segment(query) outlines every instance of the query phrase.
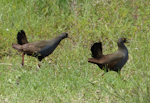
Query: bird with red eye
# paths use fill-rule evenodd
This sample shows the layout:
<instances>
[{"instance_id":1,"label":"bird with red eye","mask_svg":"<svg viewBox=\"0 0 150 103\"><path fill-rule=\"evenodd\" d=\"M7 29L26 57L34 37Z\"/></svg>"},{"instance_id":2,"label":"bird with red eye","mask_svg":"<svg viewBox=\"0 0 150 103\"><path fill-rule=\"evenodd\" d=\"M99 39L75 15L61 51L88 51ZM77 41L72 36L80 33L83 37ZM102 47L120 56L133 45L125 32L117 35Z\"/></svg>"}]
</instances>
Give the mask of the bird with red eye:
<instances>
[{"instance_id":1,"label":"bird with red eye","mask_svg":"<svg viewBox=\"0 0 150 103\"><path fill-rule=\"evenodd\" d=\"M47 56L49 56L55 49L59 44L61 41L62 40L66 38L69 38L68 33L64 32L65 33L62 33L56 37L52 39L48 40L37 41L35 42L29 43L25 34L24 30L22 30L18 32L17 37L17 43L12 44L12 47L20 52L23 52L22 57L22 67L24 64L24 55L26 54L30 56L32 56L38 58L39 62L40 61Z\"/></svg>"},{"instance_id":2,"label":"bird with red eye","mask_svg":"<svg viewBox=\"0 0 150 103\"><path fill-rule=\"evenodd\" d=\"M91 48L92 56L94 58L89 58L88 61L90 63L97 64L99 67L100 68L103 70L104 70L104 74L102 76L110 70L110 71L114 71L120 74L121 68L124 66L128 59L128 50L124 44L124 43L128 43L126 39L127 38L119 38L117 42L118 48L119 49L115 52L111 54L104 55L102 51L102 42L96 43L93 44Z\"/></svg>"}]
</instances>

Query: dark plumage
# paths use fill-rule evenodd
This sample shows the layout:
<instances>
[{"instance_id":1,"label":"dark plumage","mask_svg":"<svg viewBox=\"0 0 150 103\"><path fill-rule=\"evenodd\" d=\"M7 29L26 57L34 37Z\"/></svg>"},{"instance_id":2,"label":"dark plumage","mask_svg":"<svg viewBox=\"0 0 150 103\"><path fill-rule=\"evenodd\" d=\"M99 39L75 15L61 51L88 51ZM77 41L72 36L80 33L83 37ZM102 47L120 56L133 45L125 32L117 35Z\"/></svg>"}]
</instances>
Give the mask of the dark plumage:
<instances>
[{"instance_id":1,"label":"dark plumage","mask_svg":"<svg viewBox=\"0 0 150 103\"><path fill-rule=\"evenodd\" d=\"M120 71L123 66L124 66L128 59L128 50L124 44L124 43L128 42L126 40L126 38L119 38L117 42L118 46L118 50L114 53L105 55L103 55L102 50L102 44L101 42L97 43L94 43L92 47L91 46L92 57L94 58L90 58L89 57L88 62L96 64L102 69L106 71L104 72L108 72L108 70L115 71L119 73L120 75Z\"/></svg>"},{"instance_id":2,"label":"dark plumage","mask_svg":"<svg viewBox=\"0 0 150 103\"><path fill-rule=\"evenodd\" d=\"M24 31L22 30L20 30L17 35L17 43L21 45L28 43L28 41Z\"/></svg>"},{"instance_id":3,"label":"dark plumage","mask_svg":"<svg viewBox=\"0 0 150 103\"><path fill-rule=\"evenodd\" d=\"M19 43L12 44L12 47L17 50L21 52L23 52L22 59L22 65L24 65L24 55L26 54L30 56L37 57L40 62L43 58L44 58L49 55L53 52L60 42L62 40L65 38L68 38L68 33L62 33L53 39L49 40L44 40L30 43L28 42L24 31L22 30L18 32L17 37L17 42Z\"/></svg>"}]
</instances>

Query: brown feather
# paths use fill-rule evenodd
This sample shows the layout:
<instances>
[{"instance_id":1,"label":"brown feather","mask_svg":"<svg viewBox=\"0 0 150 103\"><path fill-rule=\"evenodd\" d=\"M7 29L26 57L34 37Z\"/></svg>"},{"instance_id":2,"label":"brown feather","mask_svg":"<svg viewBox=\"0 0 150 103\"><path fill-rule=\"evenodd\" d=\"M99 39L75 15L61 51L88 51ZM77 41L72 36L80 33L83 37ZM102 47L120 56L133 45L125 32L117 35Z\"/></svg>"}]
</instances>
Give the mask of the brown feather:
<instances>
[{"instance_id":1,"label":"brown feather","mask_svg":"<svg viewBox=\"0 0 150 103\"><path fill-rule=\"evenodd\" d=\"M62 40L66 38L68 38L68 33L64 32L65 33L62 33L56 37L52 39L39 41L34 42L30 43L28 43L27 38L24 31L22 30L18 32L17 36L17 40L18 44L16 43L12 44L12 47L20 52L23 52L22 59L22 67L24 64L24 55L26 54L30 56L32 56L38 58L39 62L40 61L44 58L52 53L56 48L59 44L61 40Z\"/></svg>"},{"instance_id":2,"label":"brown feather","mask_svg":"<svg viewBox=\"0 0 150 103\"><path fill-rule=\"evenodd\" d=\"M92 57L94 58L90 58L89 57L88 62L96 64L102 69L104 69L105 68L108 73L108 69L118 72L119 72L124 65L128 59L128 51L124 44L126 42L127 42L125 38L119 38L117 42L118 46L118 51L117 51L114 53L106 55L103 55L102 50L102 45L101 41L100 43L94 43L92 47L91 46Z\"/></svg>"}]
</instances>

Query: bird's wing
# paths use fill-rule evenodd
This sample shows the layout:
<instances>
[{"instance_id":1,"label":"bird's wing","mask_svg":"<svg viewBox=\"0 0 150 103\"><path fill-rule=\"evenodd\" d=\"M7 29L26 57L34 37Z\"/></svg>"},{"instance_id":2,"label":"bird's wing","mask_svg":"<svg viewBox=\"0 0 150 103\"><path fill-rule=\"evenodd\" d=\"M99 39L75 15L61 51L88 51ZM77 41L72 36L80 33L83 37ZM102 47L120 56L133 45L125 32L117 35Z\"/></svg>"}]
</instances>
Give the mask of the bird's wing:
<instances>
[{"instance_id":1,"label":"bird's wing","mask_svg":"<svg viewBox=\"0 0 150 103\"><path fill-rule=\"evenodd\" d=\"M43 48L46 46L46 42L42 41L38 41L38 42L27 43L23 45L17 44L18 43L12 44L12 46L13 48L21 52L23 52L30 55L34 54L38 52Z\"/></svg>"},{"instance_id":2,"label":"bird's wing","mask_svg":"<svg viewBox=\"0 0 150 103\"><path fill-rule=\"evenodd\" d=\"M111 66L111 67L117 64L123 57L123 55L122 54L112 53L114 54L110 54L106 55L99 59L95 58L89 58L88 61L89 62L96 64L103 64L103 65L107 64Z\"/></svg>"},{"instance_id":3,"label":"bird's wing","mask_svg":"<svg viewBox=\"0 0 150 103\"><path fill-rule=\"evenodd\" d=\"M40 41L29 43L25 43L27 44L22 45L15 43L17 44L12 44L12 47L17 50L21 52L23 52L29 55L39 56L40 55L45 56L43 57L47 56L53 52L55 48L55 46L51 45L49 45L47 40L42 40L44 41Z\"/></svg>"}]
</instances>

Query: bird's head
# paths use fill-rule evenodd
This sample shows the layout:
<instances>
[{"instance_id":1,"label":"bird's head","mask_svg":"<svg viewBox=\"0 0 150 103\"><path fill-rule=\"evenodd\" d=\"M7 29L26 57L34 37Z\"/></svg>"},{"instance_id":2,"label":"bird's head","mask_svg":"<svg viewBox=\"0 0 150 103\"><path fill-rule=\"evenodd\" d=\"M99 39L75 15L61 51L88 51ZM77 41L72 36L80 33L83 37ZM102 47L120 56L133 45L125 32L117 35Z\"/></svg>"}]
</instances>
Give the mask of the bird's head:
<instances>
[{"instance_id":1,"label":"bird's head","mask_svg":"<svg viewBox=\"0 0 150 103\"><path fill-rule=\"evenodd\" d=\"M65 33L61 33L58 37L64 39L65 38L69 38L69 37L68 33L64 32Z\"/></svg>"},{"instance_id":2,"label":"bird's head","mask_svg":"<svg viewBox=\"0 0 150 103\"><path fill-rule=\"evenodd\" d=\"M117 43L119 44L128 43L127 39L122 37L120 38L119 38Z\"/></svg>"}]
</instances>

